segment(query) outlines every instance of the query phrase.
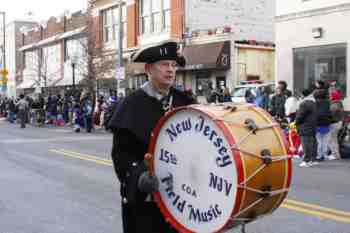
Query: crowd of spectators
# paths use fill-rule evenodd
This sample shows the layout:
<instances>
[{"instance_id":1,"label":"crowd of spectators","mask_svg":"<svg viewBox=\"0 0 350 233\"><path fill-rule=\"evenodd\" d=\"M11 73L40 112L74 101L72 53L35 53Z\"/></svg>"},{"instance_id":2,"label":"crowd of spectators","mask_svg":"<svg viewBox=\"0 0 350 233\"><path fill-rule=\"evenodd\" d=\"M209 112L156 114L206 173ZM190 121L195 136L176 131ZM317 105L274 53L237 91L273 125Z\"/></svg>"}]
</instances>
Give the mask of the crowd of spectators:
<instances>
[{"instance_id":1,"label":"crowd of spectators","mask_svg":"<svg viewBox=\"0 0 350 233\"><path fill-rule=\"evenodd\" d=\"M27 123L37 127L47 126L71 126L75 132L80 132L83 127L89 134L95 127L104 127L108 130L107 123L113 112L116 107L117 103L123 99L123 95L115 96L113 95L108 98L104 96L100 95L94 105L93 96L88 93L80 93L82 94L70 95L48 95L46 98L42 95L38 95L34 97L22 94L17 98L9 98L4 96L0 97L0 117L4 117L11 123L20 123L23 129Z\"/></svg>"}]
</instances>

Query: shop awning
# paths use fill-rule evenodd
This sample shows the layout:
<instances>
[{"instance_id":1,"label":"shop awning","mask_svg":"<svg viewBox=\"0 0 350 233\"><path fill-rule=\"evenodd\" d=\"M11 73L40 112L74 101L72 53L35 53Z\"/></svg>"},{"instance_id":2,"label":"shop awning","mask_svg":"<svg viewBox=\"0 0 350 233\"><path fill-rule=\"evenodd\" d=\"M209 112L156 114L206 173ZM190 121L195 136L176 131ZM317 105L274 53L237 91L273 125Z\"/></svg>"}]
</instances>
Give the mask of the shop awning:
<instances>
[{"instance_id":1,"label":"shop awning","mask_svg":"<svg viewBox=\"0 0 350 233\"><path fill-rule=\"evenodd\" d=\"M17 86L17 89L23 89L34 88L36 81L31 79L24 79L22 83Z\"/></svg>"},{"instance_id":2,"label":"shop awning","mask_svg":"<svg viewBox=\"0 0 350 233\"><path fill-rule=\"evenodd\" d=\"M202 44L192 45L184 47L184 53L187 62L185 67L181 70L187 70L210 69L229 69L231 65L230 60L231 53L230 52L230 41L221 42Z\"/></svg>"},{"instance_id":3,"label":"shop awning","mask_svg":"<svg viewBox=\"0 0 350 233\"><path fill-rule=\"evenodd\" d=\"M33 43L28 45L27 45L20 48L19 47L19 51L23 51L35 48L37 44L38 43Z\"/></svg>"}]
</instances>

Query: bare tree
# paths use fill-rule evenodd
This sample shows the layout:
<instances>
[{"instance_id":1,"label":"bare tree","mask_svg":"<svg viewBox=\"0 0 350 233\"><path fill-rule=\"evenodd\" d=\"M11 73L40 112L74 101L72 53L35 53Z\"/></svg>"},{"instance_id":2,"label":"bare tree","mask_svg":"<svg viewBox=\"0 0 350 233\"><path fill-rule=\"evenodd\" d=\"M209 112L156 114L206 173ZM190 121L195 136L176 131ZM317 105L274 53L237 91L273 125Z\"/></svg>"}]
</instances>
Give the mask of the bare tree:
<instances>
[{"instance_id":1,"label":"bare tree","mask_svg":"<svg viewBox=\"0 0 350 233\"><path fill-rule=\"evenodd\" d=\"M49 65L49 61L52 59L48 56L50 56L48 52L45 48L37 48L31 51L25 51L25 57L28 57L24 75L30 80L34 82L35 87L42 87L45 89L52 83L56 80L57 80L57 76L59 76L61 72L61 66L56 67L58 68L50 69Z\"/></svg>"},{"instance_id":2,"label":"bare tree","mask_svg":"<svg viewBox=\"0 0 350 233\"><path fill-rule=\"evenodd\" d=\"M82 85L86 87L86 91L91 94L95 104L97 89L96 91L97 80L107 78L113 76L116 68L116 51L105 51L102 47L97 44L97 38L100 37L100 33L99 28L94 21L94 19L91 11L91 7L94 1L89 1L89 5L86 20L86 25L87 25L85 33L86 35L86 40L79 40L81 47L83 51L83 59L78 59L77 70L83 77Z\"/></svg>"}]
</instances>

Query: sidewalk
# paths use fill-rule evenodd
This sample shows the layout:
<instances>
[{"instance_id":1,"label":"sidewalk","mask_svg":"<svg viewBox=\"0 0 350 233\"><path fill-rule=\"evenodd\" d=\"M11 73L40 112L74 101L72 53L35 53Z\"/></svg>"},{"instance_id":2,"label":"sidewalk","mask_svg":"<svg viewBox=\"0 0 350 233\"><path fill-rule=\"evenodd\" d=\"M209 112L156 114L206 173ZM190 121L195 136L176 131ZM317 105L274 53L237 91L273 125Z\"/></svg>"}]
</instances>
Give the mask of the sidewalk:
<instances>
[{"instance_id":1,"label":"sidewalk","mask_svg":"<svg viewBox=\"0 0 350 233\"><path fill-rule=\"evenodd\" d=\"M27 124L25 125L33 128L37 128L50 130L68 131L74 132L73 125L58 126L49 124L46 124L38 126L38 125ZM78 133L76 134L110 134L112 133L107 131L102 127L98 126L94 126L91 133L87 133L85 129L83 128L80 129L82 130ZM4 117L0 118L0 122L4 122L8 123L9 126L11 123L6 121L6 118L2 118ZM18 125L17 123L13 123L12 125L16 126Z\"/></svg>"}]
</instances>

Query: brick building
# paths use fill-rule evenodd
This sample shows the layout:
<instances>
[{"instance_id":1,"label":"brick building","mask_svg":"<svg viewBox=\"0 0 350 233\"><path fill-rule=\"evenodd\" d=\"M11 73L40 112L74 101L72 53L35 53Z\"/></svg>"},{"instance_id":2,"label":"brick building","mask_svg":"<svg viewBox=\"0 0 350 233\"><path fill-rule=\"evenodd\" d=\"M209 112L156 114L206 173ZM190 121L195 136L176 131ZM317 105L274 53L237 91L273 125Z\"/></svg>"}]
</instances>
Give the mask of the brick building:
<instances>
[{"instance_id":1,"label":"brick building","mask_svg":"<svg viewBox=\"0 0 350 233\"><path fill-rule=\"evenodd\" d=\"M274 48L273 44L274 36L273 22L274 12L274 0L269 0L237 1L222 1L156 0L125 0L123 4L122 16L124 33L123 44L123 56L126 62L131 53L145 46L170 39L178 41L183 47L188 63L186 67L178 72L176 83L180 88L190 88L197 92L205 84L211 83L215 86L225 86L232 87L237 84L239 79L245 79L252 77L270 81L274 81ZM93 36L95 47L101 51L100 56L107 54L117 56L118 34L118 0L93 0L90 5L91 18L93 22L91 26L95 32ZM136 88L146 80L142 66L134 64L126 64L127 73L126 86L130 88ZM108 78L115 80L116 74L110 71ZM241 45L243 40L255 42ZM266 70L267 65L272 69Z\"/></svg>"},{"instance_id":2,"label":"brick building","mask_svg":"<svg viewBox=\"0 0 350 233\"><path fill-rule=\"evenodd\" d=\"M87 75L87 62L86 58L87 48L87 39L86 37L87 23L86 13L80 11L72 14L67 13L58 17L52 17L46 22L37 23L34 27L27 27L22 29L22 45L19 50L22 56L22 63L20 79L21 83L17 87L20 91L29 93L34 91L39 92L43 90L50 90L57 93L67 88L71 88L73 84L73 75L72 62L74 62L76 69L74 70L75 78L75 84L79 84Z\"/></svg>"},{"instance_id":3,"label":"brick building","mask_svg":"<svg viewBox=\"0 0 350 233\"><path fill-rule=\"evenodd\" d=\"M140 48L165 40L174 39L180 42L183 34L183 14L184 6L182 0L161 0L151 6L152 1L147 2L139 1L123 1L122 12L123 36L123 56L126 67L127 79L122 82L116 82L116 72L109 72L101 77L97 77L100 81L98 86L102 89L111 87L134 88L140 85L145 79L145 77L142 66L134 64L128 64L127 62L131 54ZM99 51L99 56L96 56L97 59L108 56L116 60L118 52L119 8L119 1L113 0L96 0L90 2L90 11L92 20L91 29L94 33L89 33L94 38L90 38L94 43L95 49ZM132 78L129 77L137 75ZM108 78L110 82L106 81Z\"/></svg>"}]
</instances>

